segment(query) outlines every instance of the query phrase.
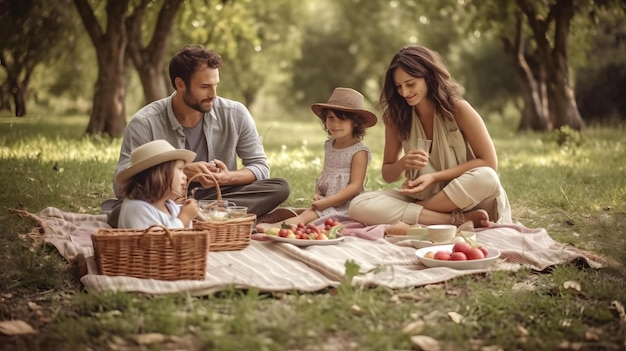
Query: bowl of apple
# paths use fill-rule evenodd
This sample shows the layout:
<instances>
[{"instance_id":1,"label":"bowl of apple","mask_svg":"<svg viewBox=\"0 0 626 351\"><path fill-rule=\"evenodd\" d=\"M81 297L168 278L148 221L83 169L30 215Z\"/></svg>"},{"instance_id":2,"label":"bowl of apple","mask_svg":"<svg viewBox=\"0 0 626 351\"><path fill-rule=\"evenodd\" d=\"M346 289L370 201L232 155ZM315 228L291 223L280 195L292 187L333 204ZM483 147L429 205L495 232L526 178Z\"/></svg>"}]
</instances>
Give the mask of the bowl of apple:
<instances>
[{"instance_id":1,"label":"bowl of apple","mask_svg":"<svg viewBox=\"0 0 626 351\"><path fill-rule=\"evenodd\" d=\"M453 244L438 245L426 247L416 250L415 254L420 262L427 267L445 267L462 270L481 269L486 269L499 259L501 253L496 249L475 243L471 244L467 242L458 242Z\"/></svg>"}]
</instances>

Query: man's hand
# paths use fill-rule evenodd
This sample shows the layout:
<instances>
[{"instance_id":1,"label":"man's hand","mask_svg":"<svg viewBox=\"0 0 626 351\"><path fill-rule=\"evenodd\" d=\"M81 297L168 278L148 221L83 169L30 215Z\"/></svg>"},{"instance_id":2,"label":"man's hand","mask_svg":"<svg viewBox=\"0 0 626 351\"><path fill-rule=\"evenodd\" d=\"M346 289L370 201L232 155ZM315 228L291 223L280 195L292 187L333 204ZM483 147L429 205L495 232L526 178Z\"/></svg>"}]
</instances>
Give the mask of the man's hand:
<instances>
[{"instance_id":1,"label":"man's hand","mask_svg":"<svg viewBox=\"0 0 626 351\"><path fill-rule=\"evenodd\" d=\"M222 173L224 169L228 174L228 170L224 163L218 160L214 161L206 162L203 161L195 162L185 165L184 171L190 181L198 182L205 188L210 188L215 186L215 182L212 177L207 174L211 173L216 179L220 184L220 179L218 179L218 174Z\"/></svg>"}]
</instances>

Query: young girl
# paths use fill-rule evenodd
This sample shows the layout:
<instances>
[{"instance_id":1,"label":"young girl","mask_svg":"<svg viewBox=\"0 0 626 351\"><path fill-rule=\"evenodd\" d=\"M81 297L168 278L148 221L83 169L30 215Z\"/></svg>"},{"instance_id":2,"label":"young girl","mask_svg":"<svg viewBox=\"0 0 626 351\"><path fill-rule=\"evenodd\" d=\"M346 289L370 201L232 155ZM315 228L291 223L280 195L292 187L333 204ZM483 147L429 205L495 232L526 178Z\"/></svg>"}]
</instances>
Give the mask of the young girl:
<instances>
[{"instance_id":1,"label":"young girl","mask_svg":"<svg viewBox=\"0 0 626 351\"><path fill-rule=\"evenodd\" d=\"M320 176L316 182L315 193L310 207L297 216L285 220L286 224L312 223L318 225L324 222L327 218L333 218L339 221L349 220L347 213L350 202L353 198L363 192L367 168L371 159L370 151L361 141L367 128L374 126L378 120L374 114L364 109L364 97L356 90L338 87L333 92L327 103L316 103L311 106L312 111L322 120L324 128L329 137L324 146L325 154L324 167ZM281 223L262 223L257 225L257 231L262 232L269 228L280 226Z\"/></svg>"},{"instance_id":2,"label":"young girl","mask_svg":"<svg viewBox=\"0 0 626 351\"><path fill-rule=\"evenodd\" d=\"M187 228L191 226L191 221L198 213L197 201L190 199L185 200L181 207L173 201L186 195L187 178L183 170L185 164L192 162L197 154L188 150L176 149L165 140L154 140L137 148L131 153L129 166L118 173L116 181L123 185L123 202L121 207L118 225L119 228L146 228L152 225L159 224L169 228Z\"/></svg>"}]
</instances>

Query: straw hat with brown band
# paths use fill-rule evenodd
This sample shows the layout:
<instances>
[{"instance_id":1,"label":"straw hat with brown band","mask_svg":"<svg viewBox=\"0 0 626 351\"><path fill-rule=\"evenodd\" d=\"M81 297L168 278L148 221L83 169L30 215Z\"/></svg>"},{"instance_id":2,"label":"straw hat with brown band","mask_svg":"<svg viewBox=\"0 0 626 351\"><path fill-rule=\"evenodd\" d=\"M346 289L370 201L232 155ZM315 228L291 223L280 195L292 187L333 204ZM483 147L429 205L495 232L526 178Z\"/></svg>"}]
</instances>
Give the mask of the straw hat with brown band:
<instances>
[{"instance_id":1,"label":"straw hat with brown band","mask_svg":"<svg viewBox=\"0 0 626 351\"><path fill-rule=\"evenodd\" d=\"M158 139L139 146L131 152L130 163L128 167L120 171L116 177L116 181L121 183L126 181L135 175L149 168L165 162L176 160L182 160L186 163L193 162L197 153L183 149L177 149L165 140Z\"/></svg>"},{"instance_id":2,"label":"straw hat with brown band","mask_svg":"<svg viewBox=\"0 0 626 351\"><path fill-rule=\"evenodd\" d=\"M328 109L344 111L357 114L363 121L364 125L366 128L374 126L377 122L377 118L375 114L365 109L364 104L364 98L362 94L355 90L350 88L339 87L334 90L327 103L316 103L311 106L312 111L321 119L323 110Z\"/></svg>"}]
</instances>

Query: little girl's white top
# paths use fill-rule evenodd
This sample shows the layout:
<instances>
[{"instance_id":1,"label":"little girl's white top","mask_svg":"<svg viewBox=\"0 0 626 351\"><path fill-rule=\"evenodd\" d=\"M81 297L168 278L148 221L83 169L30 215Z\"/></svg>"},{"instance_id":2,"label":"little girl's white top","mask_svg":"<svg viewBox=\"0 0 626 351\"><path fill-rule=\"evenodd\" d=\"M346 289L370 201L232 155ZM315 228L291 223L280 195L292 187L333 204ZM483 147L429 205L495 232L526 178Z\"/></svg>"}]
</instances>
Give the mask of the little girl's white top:
<instances>
[{"instance_id":1,"label":"little girl's white top","mask_svg":"<svg viewBox=\"0 0 626 351\"><path fill-rule=\"evenodd\" d=\"M371 160L371 154L367 146L360 141L353 145L342 149L336 149L333 145L334 139L331 138L326 141L324 147L325 153L324 166L321 174L317 181L317 187L321 195L327 197L333 195L346 187L349 183L353 156L358 152L363 150L367 152L368 160L368 166ZM313 224L323 223L324 220L331 217L341 221L342 219L349 220L348 211L350 200L344 204L334 207L330 207L322 211L316 211L319 217Z\"/></svg>"},{"instance_id":2,"label":"little girl's white top","mask_svg":"<svg viewBox=\"0 0 626 351\"><path fill-rule=\"evenodd\" d=\"M171 200L167 200L165 205L170 213L165 213L146 201L126 198L122 204L119 217L118 228L122 228L143 229L158 224L168 228L185 228L182 222L178 217L180 210L180 206Z\"/></svg>"}]
</instances>

